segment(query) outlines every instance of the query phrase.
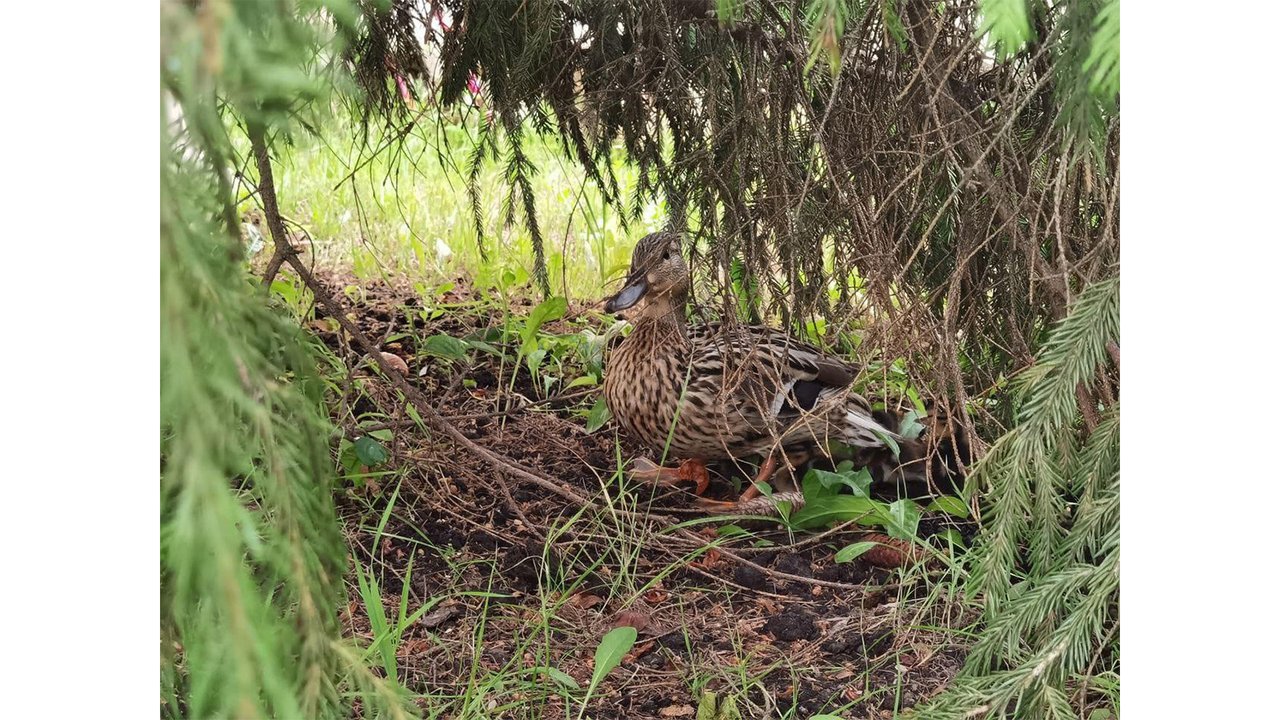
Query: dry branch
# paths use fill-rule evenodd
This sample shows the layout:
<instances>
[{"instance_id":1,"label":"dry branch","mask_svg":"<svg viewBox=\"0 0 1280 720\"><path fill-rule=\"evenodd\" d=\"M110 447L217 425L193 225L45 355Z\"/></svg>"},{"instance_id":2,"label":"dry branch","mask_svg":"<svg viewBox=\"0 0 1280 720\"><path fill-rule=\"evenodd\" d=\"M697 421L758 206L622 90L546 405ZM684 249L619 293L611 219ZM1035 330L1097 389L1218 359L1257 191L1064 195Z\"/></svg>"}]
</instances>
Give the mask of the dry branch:
<instances>
[{"instance_id":1,"label":"dry branch","mask_svg":"<svg viewBox=\"0 0 1280 720\"><path fill-rule=\"evenodd\" d=\"M428 424L494 467L498 472L499 482L505 483L502 472L529 482L581 506L591 505L590 501L571 489L469 439L441 416L433 407L431 401L415 387L384 358L381 351L347 315L301 260L289 244L277 202L271 162L263 127L251 123L248 132L259 175L259 189L268 225L276 250L294 270L327 313L337 321L373 363L377 365L392 385L401 392Z\"/></svg>"}]
</instances>

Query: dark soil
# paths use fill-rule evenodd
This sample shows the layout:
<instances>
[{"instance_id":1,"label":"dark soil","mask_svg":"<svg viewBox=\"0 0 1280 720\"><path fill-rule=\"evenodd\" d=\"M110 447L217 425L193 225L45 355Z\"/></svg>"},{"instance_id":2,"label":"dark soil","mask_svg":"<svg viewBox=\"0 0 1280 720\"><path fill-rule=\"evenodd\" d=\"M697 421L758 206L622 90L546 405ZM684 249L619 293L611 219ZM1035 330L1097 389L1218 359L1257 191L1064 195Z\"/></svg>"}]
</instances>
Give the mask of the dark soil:
<instances>
[{"instance_id":1,"label":"dark soil","mask_svg":"<svg viewBox=\"0 0 1280 720\"><path fill-rule=\"evenodd\" d=\"M638 628L637 644L596 693L587 714L598 719L680 717L683 705L698 706L690 682L734 701L743 717L807 717L824 711L851 718L883 718L933 695L953 677L963 657L962 636L916 627L965 627L974 620L972 610L954 602L916 598L898 571L871 567L860 560L837 565L833 554L855 537L837 532L818 542L770 522L736 522L753 533L726 541L713 532L720 523L695 525L681 534L672 527L707 515L695 510L688 489L637 487L617 472L618 463L642 454L608 424L593 434L585 432L585 417L596 395L555 385L548 394L524 366L481 352L471 352L466 360L448 360L426 353L426 337L494 337L503 320L499 312L462 286L434 302L452 306L437 318L411 290L373 286L345 295L346 279L329 282L364 330L407 363L410 380L435 401L435 408L470 439L548 477L598 504L586 509L531 483L514 480L437 432L417 426L394 390L320 313L310 328L350 369L350 375L335 378L335 421L353 441L374 426L391 429L390 462L343 486L338 505L356 558L376 579L393 623L408 579L408 613L440 598L446 599L409 627L397 648L400 681L413 692L445 699L474 695L476 679L504 675L542 678L537 683L488 688L495 702L515 707L504 718L565 717L566 702L536 667L555 667L586 688L600 637L624 623ZM352 578L350 601L341 613L347 632L367 643L373 634ZM605 332L606 321L571 306L568 318L543 329L551 333ZM920 525L922 534L955 526L968 541L972 527L928 514ZM731 483L713 480L712 496L731 497ZM379 542L374 533L395 498Z\"/></svg>"}]
</instances>

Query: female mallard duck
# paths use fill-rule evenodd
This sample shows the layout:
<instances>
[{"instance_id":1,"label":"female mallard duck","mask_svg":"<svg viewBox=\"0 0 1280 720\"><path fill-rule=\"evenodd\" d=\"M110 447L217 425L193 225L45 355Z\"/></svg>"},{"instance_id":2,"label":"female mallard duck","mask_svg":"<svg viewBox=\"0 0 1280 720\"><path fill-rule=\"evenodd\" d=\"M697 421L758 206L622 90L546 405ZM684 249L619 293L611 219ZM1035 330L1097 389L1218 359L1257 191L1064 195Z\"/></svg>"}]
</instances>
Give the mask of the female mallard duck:
<instances>
[{"instance_id":1,"label":"female mallard duck","mask_svg":"<svg viewBox=\"0 0 1280 720\"><path fill-rule=\"evenodd\" d=\"M857 372L847 363L768 327L727 328L716 323L689 327L684 317L691 283L688 268L681 255L678 234L662 231L642 238L634 249L631 267L622 290L606 301L605 312L625 310L645 301L633 322L633 332L611 353L604 384L605 401L619 425L632 437L657 452L685 459L679 470L648 466L655 479L667 483L679 480L696 481L699 495L708 484L705 461L760 456L765 459L755 482L767 482L776 467L779 452L812 447L827 448L835 440L863 453L886 453L902 445L902 438L875 420L868 402L848 388ZM740 499L755 497L754 483Z\"/></svg>"}]
</instances>

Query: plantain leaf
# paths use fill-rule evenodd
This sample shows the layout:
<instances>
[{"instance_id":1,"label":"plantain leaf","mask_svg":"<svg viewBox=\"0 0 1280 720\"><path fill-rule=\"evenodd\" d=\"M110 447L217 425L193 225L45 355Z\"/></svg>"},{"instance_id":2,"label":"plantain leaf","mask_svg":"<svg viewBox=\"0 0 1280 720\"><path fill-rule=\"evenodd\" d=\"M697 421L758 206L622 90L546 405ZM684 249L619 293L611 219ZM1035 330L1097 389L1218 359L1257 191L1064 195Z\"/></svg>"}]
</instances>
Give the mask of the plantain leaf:
<instances>
[{"instance_id":1,"label":"plantain leaf","mask_svg":"<svg viewBox=\"0 0 1280 720\"><path fill-rule=\"evenodd\" d=\"M953 496L942 496L937 498L926 507L926 511L932 511L939 510L960 518L966 518L969 514L969 507L961 500Z\"/></svg>"},{"instance_id":2,"label":"plantain leaf","mask_svg":"<svg viewBox=\"0 0 1280 720\"><path fill-rule=\"evenodd\" d=\"M878 543L867 541L863 541L848 545L837 552L834 557L835 563L848 563L869 551L878 545Z\"/></svg>"},{"instance_id":3,"label":"plantain leaf","mask_svg":"<svg viewBox=\"0 0 1280 720\"><path fill-rule=\"evenodd\" d=\"M389 458L389 451L370 436L366 435L359 438L354 442L355 453L361 464L370 467L374 467L385 463Z\"/></svg>"},{"instance_id":4,"label":"plantain leaf","mask_svg":"<svg viewBox=\"0 0 1280 720\"><path fill-rule=\"evenodd\" d=\"M633 646L637 638L637 631L634 627L622 626L612 630L603 637L595 653L593 676L590 685L592 689L613 669L619 665L626 654Z\"/></svg>"},{"instance_id":5,"label":"plantain leaf","mask_svg":"<svg viewBox=\"0 0 1280 720\"><path fill-rule=\"evenodd\" d=\"M428 354L453 360L465 359L467 355L467 345L462 341L445 334L438 334L428 337L424 342L422 348Z\"/></svg>"},{"instance_id":6,"label":"plantain leaf","mask_svg":"<svg viewBox=\"0 0 1280 720\"><path fill-rule=\"evenodd\" d=\"M915 538L921 514L920 508L912 501L907 499L900 499L889 504L887 521L885 525L886 532L892 537L904 540L910 540Z\"/></svg>"},{"instance_id":7,"label":"plantain leaf","mask_svg":"<svg viewBox=\"0 0 1280 720\"><path fill-rule=\"evenodd\" d=\"M588 433L593 433L602 427L611 417L611 413L603 398L598 398L590 410L587 417L586 429Z\"/></svg>"}]
</instances>

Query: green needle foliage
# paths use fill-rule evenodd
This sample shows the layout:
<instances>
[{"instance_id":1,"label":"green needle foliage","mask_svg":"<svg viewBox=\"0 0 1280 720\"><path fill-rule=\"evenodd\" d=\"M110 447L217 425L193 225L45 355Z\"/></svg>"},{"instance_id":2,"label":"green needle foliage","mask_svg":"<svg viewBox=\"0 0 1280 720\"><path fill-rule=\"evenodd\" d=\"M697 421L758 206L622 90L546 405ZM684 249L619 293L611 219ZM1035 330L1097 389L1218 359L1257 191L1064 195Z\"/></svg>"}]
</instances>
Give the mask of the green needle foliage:
<instances>
[{"instance_id":1,"label":"green needle foliage","mask_svg":"<svg viewBox=\"0 0 1280 720\"><path fill-rule=\"evenodd\" d=\"M310 67L320 45L311 13L289 3L165 3L162 60L161 201L161 479L162 715L167 717L316 718L348 716L353 698L362 698L365 715L403 715L399 700L360 664L359 655L341 641L336 609L342 604L346 551L331 496L335 470L327 448L332 429L325 414L315 358L295 321L273 308L246 272L227 172L230 144L225 127L236 114L257 123L282 125L325 85Z\"/></svg>"},{"instance_id":2,"label":"green needle foliage","mask_svg":"<svg viewBox=\"0 0 1280 720\"><path fill-rule=\"evenodd\" d=\"M1076 387L1090 388L1108 360L1107 344L1119 338L1119 280L1114 278L1091 286L1078 298L1069 316L1056 328L1035 366L1019 379L1021 403L1016 428L1001 438L975 468L971 481L983 487L989 500L982 539L973 552L972 590L985 599L988 624L972 650L960 677L949 691L919 712L918 718L988 717L1071 718L1080 716L1068 696L1069 680L1078 686L1099 662L1118 663L1119 539L1119 402L1110 405L1092 431L1082 434Z\"/></svg>"},{"instance_id":3,"label":"green needle foliage","mask_svg":"<svg viewBox=\"0 0 1280 720\"><path fill-rule=\"evenodd\" d=\"M329 432L310 358L295 325L268 309L235 260L234 239L215 220L217 207L196 199L215 196L216 182L206 173L193 172L170 156L162 165L161 273L162 563L167 652L182 646L166 690L178 700L169 707L195 717L322 716L337 703L331 643L339 637L336 618L345 554L330 494L332 473L325 442Z\"/></svg>"},{"instance_id":4,"label":"green needle foliage","mask_svg":"<svg viewBox=\"0 0 1280 720\"><path fill-rule=\"evenodd\" d=\"M928 2L924 0L488 0L392 1L362 5L359 41L344 56L364 93L362 116L393 136L445 113L474 125L469 188L475 209L481 206L480 164L495 159L504 167L506 217L523 222L534 255L532 276L547 290L544 233L528 191L535 171L524 144L541 139L559 146L623 218L635 219L647 204L662 202L671 225L684 232L700 293L718 296L721 321L754 314L800 331L821 318L835 328L866 327L871 303L883 317L862 354L915 357L920 380L963 405L965 399L1006 386L1008 376L1031 363L1050 326L1064 317L1072 298L1118 263L1119 0ZM445 110L423 119L397 90L404 83ZM1005 403L979 414L997 436L1012 418ZM629 198L620 193L614 167L623 159L638 173ZM419 43L411 31L438 11L442 22ZM740 303L741 277L751 277L754 296Z\"/></svg>"}]
</instances>

